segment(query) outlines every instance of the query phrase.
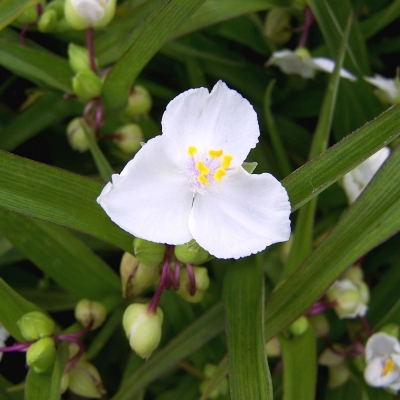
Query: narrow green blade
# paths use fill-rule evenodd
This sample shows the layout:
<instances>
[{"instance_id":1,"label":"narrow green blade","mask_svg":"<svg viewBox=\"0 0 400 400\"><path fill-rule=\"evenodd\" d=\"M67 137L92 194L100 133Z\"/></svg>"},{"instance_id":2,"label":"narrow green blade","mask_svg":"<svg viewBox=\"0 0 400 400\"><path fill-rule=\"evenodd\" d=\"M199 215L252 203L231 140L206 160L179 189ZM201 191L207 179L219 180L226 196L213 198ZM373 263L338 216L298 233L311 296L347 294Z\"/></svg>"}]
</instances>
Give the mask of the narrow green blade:
<instances>
[{"instance_id":1,"label":"narrow green blade","mask_svg":"<svg viewBox=\"0 0 400 400\"><path fill-rule=\"evenodd\" d=\"M37 2L34 0L2 0L0 3L0 30L1 30L11 23L24 9L30 6L35 4Z\"/></svg>"}]
</instances>

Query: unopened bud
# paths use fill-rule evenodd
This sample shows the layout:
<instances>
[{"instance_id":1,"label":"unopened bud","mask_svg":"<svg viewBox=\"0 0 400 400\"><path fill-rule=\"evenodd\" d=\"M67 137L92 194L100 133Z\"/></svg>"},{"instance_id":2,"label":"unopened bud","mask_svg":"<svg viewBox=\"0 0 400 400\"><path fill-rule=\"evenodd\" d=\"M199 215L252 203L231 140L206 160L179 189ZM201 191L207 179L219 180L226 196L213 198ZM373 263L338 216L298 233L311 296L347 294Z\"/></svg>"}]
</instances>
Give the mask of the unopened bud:
<instances>
[{"instance_id":1,"label":"unopened bud","mask_svg":"<svg viewBox=\"0 0 400 400\"><path fill-rule=\"evenodd\" d=\"M120 271L122 286L122 292L124 298L134 297L138 295L151 285L157 282L160 270L159 266L148 266L142 263L135 257L126 251L121 260Z\"/></svg>"},{"instance_id":2,"label":"unopened bud","mask_svg":"<svg viewBox=\"0 0 400 400\"><path fill-rule=\"evenodd\" d=\"M333 345L333 349L327 348L322 352L317 362L321 365L330 367L333 366L337 366L343 363L345 359L344 355L340 354L344 351L342 347L338 345Z\"/></svg>"},{"instance_id":3,"label":"unopened bud","mask_svg":"<svg viewBox=\"0 0 400 400\"><path fill-rule=\"evenodd\" d=\"M65 0L65 17L70 26L75 29L80 30L91 28L104 27L109 23L114 16L115 12L116 0L91 1L83 0Z\"/></svg>"},{"instance_id":4,"label":"unopened bud","mask_svg":"<svg viewBox=\"0 0 400 400\"><path fill-rule=\"evenodd\" d=\"M99 76L96 75L93 71L89 70L81 70L72 78L72 82L73 92L80 98L85 101L88 101L92 99L100 96L102 87L102 82Z\"/></svg>"},{"instance_id":5,"label":"unopened bud","mask_svg":"<svg viewBox=\"0 0 400 400\"><path fill-rule=\"evenodd\" d=\"M295 52L296 54L304 59L308 59L311 58L311 55L309 51L304 47L297 47L295 50Z\"/></svg>"},{"instance_id":6,"label":"unopened bud","mask_svg":"<svg viewBox=\"0 0 400 400\"><path fill-rule=\"evenodd\" d=\"M37 26L38 30L43 33L48 32L54 31L57 25L58 21L58 16L56 11L54 10L46 10L40 17L38 21Z\"/></svg>"},{"instance_id":7,"label":"unopened bud","mask_svg":"<svg viewBox=\"0 0 400 400\"><path fill-rule=\"evenodd\" d=\"M68 58L69 64L72 70L77 73L81 71L87 71L87 70L91 71L89 56L89 52L88 52L87 48L77 45L71 42L68 47Z\"/></svg>"},{"instance_id":8,"label":"unopened bud","mask_svg":"<svg viewBox=\"0 0 400 400\"><path fill-rule=\"evenodd\" d=\"M137 259L141 262L146 265L153 266L160 265L164 258L166 250L165 244L160 243L156 243L139 238L136 237L133 242L134 253Z\"/></svg>"},{"instance_id":9,"label":"unopened bud","mask_svg":"<svg viewBox=\"0 0 400 400\"><path fill-rule=\"evenodd\" d=\"M356 284L363 281L363 272L359 265L353 265L344 271L342 275L340 276L340 280L349 280Z\"/></svg>"},{"instance_id":10,"label":"unopened bud","mask_svg":"<svg viewBox=\"0 0 400 400\"><path fill-rule=\"evenodd\" d=\"M142 358L148 358L157 347L161 338L161 329L163 318L163 311L158 307L156 313L150 312L147 309L147 305L143 304L131 304L125 311L123 318L123 326L131 348Z\"/></svg>"},{"instance_id":11,"label":"unopened bud","mask_svg":"<svg viewBox=\"0 0 400 400\"><path fill-rule=\"evenodd\" d=\"M87 327L92 323L91 330L94 330L101 326L105 320L107 315L107 311L104 305L100 302L86 299L81 299L77 304L75 308L75 318L83 325L81 326Z\"/></svg>"},{"instance_id":12,"label":"unopened bud","mask_svg":"<svg viewBox=\"0 0 400 400\"><path fill-rule=\"evenodd\" d=\"M119 128L115 132L115 138L113 141L118 148L125 154L131 156L140 149L142 141L144 143L144 137L143 132L139 124L130 123Z\"/></svg>"},{"instance_id":13,"label":"unopened bud","mask_svg":"<svg viewBox=\"0 0 400 400\"><path fill-rule=\"evenodd\" d=\"M53 320L44 313L40 311L32 311L22 316L17 322L17 324L20 330L22 335L26 340L31 341L50 336L54 333L55 328L55 324Z\"/></svg>"},{"instance_id":14,"label":"unopened bud","mask_svg":"<svg viewBox=\"0 0 400 400\"><path fill-rule=\"evenodd\" d=\"M295 321L290 325L289 329L290 333L294 335L295 336L299 336L305 333L309 326L309 323L307 317L303 316L301 316Z\"/></svg>"},{"instance_id":15,"label":"unopened bud","mask_svg":"<svg viewBox=\"0 0 400 400\"><path fill-rule=\"evenodd\" d=\"M70 380L68 372L64 372L61 379L60 388L60 394L63 394L68 388Z\"/></svg>"},{"instance_id":16,"label":"unopened bud","mask_svg":"<svg viewBox=\"0 0 400 400\"><path fill-rule=\"evenodd\" d=\"M264 28L264 34L269 40L275 44L280 45L286 43L291 38L292 34L292 28L290 22L291 16L285 9L281 8L272 8L268 13L266 17Z\"/></svg>"},{"instance_id":17,"label":"unopened bud","mask_svg":"<svg viewBox=\"0 0 400 400\"><path fill-rule=\"evenodd\" d=\"M37 373L42 373L48 371L53 365L55 361L56 357L56 353L55 343L53 339L49 337L45 337L33 343L29 347L26 354L26 361L29 366Z\"/></svg>"},{"instance_id":18,"label":"unopened bud","mask_svg":"<svg viewBox=\"0 0 400 400\"><path fill-rule=\"evenodd\" d=\"M130 94L128 99L128 103L124 111L127 115L131 116L135 116L147 114L150 110L152 106L152 99L149 92L144 86L136 85L131 89Z\"/></svg>"},{"instance_id":19,"label":"unopened bud","mask_svg":"<svg viewBox=\"0 0 400 400\"><path fill-rule=\"evenodd\" d=\"M197 303L201 301L203 297L206 290L208 289L210 282L207 268L201 267L192 267L193 269L195 284L196 286L194 295L190 295L190 282L189 275L187 269L182 270L180 274L180 283L179 288L177 292L183 299L191 303Z\"/></svg>"},{"instance_id":20,"label":"unopened bud","mask_svg":"<svg viewBox=\"0 0 400 400\"><path fill-rule=\"evenodd\" d=\"M93 129L86 122L83 117L77 117L70 121L70 123L68 124L66 132L68 141L72 148L77 151L82 152L86 151L90 148L90 144L86 134L91 134L94 138L95 134Z\"/></svg>"},{"instance_id":21,"label":"unopened bud","mask_svg":"<svg viewBox=\"0 0 400 400\"><path fill-rule=\"evenodd\" d=\"M39 16L39 10L37 5L44 6L46 2L45 0L37 0L35 4L24 9L17 17L13 22L16 26L21 27L25 25L35 24Z\"/></svg>"},{"instance_id":22,"label":"unopened bud","mask_svg":"<svg viewBox=\"0 0 400 400\"><path fill-rule=\"evenodd\" d=\"M327 336L329 332L329 322L325 315L321 313L318 314L308 315L308 319L312 326L314 330L315 336L318 338Z\"/></svg>"},{"instance_id":23,"label":"unopened bud","mask_svg":"<svg viewBox=\"0 0 400 400\"><path fill-rule=\"evenodd\" d=\"M388 323L390 324L385 324L381 329L380 327L379 332L382 332L394 337L397 338L399 337L399 325L394 323Z\"/></svg>"},{"instance_id":24,"label":"unopened bud","mask_svg":"<svg viewBox=\"0 0 400 400\"><path fill-rule=\"evenodd\" d=\"M94 365L85 360L80 360L68 371L69 379L69 389L76 394L86 397L93 398L101 398L106 392L103 387L101 377L98 371Z\"/></svg>"},{"instance_id":25,"label":"unopened bud","mask_svg":"<svg viewBox=\"0 0 400 400\"><path fill-rule=\"evenodd\" d=\"M341 364L336 366L328 367L328 387L330 388L334 388L338 387L342 385L347 381L350 376L350 372L348 368L347 368L345 364Z\"/></svg>"},{"instance_id":26,"label":"unopened bud","mask_svg":"<svg viewBox=\"0 0 400 400\"><path fill-rule=\"evenodd\" d=\"M281 354L281 348L280 344L279 339L275 336L266 343L265 347L267 356L270 357L279 357Z\"/></svg>"},{"instance_id":27,"label":"unopened bud","mask_svg":"<svg viewBox=\"0 0 400 400\"><path fill-rule=\"evenodd\" d=\"M207 251L200 246L193 238L192 240L187 243L180 245L175 246L174 253L177 259L181 262L187 264L201 265L209 259L210 255Z\"/></svg>"}]
</instances>

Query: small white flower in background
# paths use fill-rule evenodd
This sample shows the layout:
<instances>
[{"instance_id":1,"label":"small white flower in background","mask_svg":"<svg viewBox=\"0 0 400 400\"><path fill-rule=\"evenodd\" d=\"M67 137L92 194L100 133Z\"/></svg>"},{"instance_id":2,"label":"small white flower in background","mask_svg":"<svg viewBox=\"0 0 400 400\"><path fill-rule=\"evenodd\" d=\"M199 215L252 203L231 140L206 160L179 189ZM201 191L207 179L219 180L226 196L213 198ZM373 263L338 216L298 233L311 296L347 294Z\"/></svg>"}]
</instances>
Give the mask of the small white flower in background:
<instances>
[{"instance_id":1,"label":"small white flower in background","mask_svg":"<svg viewBox=\"0 0 400 400\"><path fill-rule=\"evenodd\" d=\"M112 183L108 183L97 200L112 220L123 229L138 237L154 242L176 245L188 242L194 238L200 246L217 258L239 258L255 253L274 243L288 240L290 233L290 205L287 193L283 186L271 174L251 175L241 167L250 150L255 147L260 133L256 113L250 103L234 90L230 89L220 80L209 94L207 88L191 89L179 95L169 103L162 119L163 134L148 141L118 176L113 174Z\"/></svg>"},{"instance_id":2,"label":"small white flower in background","mask_svg":"<svg viewBox=\"0 0 400 400\"><path fill-rule=\"evenodd\" d=\"M346 193L348 200L349 204L353 203L361 193L390 154L390 150L388 147L384 147L370 157L354 169L348 173L343 177L343 187Z\"/></svg>"},{"instance_id":3,"label":"small white flower in background","mask_svg":"<svg viewBox=\"0 0 400 400\"><path fill-rule=\"evenodd\" d=\"M373 77L364 77L365 80L377 88L374 92L382 102L392 105L395 104L400 103L400 83L398 77L394 79L386 78L380 75L376 75Z\"/></svg>"},{"instance_id":4,"label":"small white flower in background","mask_svg":"<svg viewBox=\"0 0 400 400\"><path fill-rule=\"evenodd\" d=\"M72 28L79 30L90 28L104 27L109 23L114 16L115 12L116 0L66 0L64 11L66 20Z\"/></svg>"},{"instance_id":5,"label":"small white flower in background","mask_svg":"<svg viewBox=\"0 0 400 400\"><path fill-rule=\"evenodd\" d=\"M333 308L340 319L349 318L353 318L365 315L368 309L367 305L369 300L369 290L367 285L362 280L356 283L347 279L335 281L333 285L328 289L327 294L328 301L335 304Z\"/></svg>"},{"instance_id":6,"label":"small white flower in background","mask_svg":"<svg viewBox=\"0 0 400 400\"><path fill-rule=\"evenodd\" d=\"M321 57L312 58L307 49L300 47L293 51L293 50L284 49L273 53L271 57L266 64L267 67L273 65L278 66L285 74L297 74L302 76L303 78L308 79L314 78L316 71L321 71L331 73L333 72L335 66L335 62L327 58ZM340 72L341 77L354 81L357 79L354 75L347 71L346 69L342 68Z\"/></svg>"},{"instance_id":7,"label":"small white flower in background","mask_svg":"<svg viewBox=\"0 0 400 400\"><path fill-rule=\"evenodd\" d=\"M367 365L364 371L364 378L369 385L375 387L383 387L392 389L396 391L400 389L400 342L394 337L382 332L373 335L367 340L365 351L365 356Z\"/></svg>"},{"instance_id":8,"label":"small white flower in background","mask_svg":"<svg viewBox=\"0 0 400 400\"><path fill-rule=\"evenodd\" d=\"M8 331L0 324L0 347L5 347L5 342L8 338L10 335ZM0 352L0 361L4 353Z\"/></svg>"}]
</instances>

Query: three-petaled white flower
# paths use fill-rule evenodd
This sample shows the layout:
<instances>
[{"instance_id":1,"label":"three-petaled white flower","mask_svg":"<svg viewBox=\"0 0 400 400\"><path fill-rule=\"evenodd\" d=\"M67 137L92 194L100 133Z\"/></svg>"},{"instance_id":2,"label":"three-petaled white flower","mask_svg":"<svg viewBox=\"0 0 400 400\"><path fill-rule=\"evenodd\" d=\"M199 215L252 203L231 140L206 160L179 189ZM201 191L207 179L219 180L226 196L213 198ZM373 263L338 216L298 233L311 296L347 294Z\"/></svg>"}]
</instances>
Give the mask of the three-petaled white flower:
<instances>
[{"instance_id":1,"label":"three-petaled white flower","mask_svg":"<svg viewBox=\"0 0 400 400\"><path fill-rule=\"evenodd\" d=\"M400 84L398 76L394 79L386 78L380 75L376 75L373 77L364 77L365 80L376 87L378 89L374 92L382 102L393 105L394 104L400 103Z\"/></svg>"},{"instance_id":2,"label":"three-petaled white flower","mask_svg":"<svg viewBox=\"0 0 400 400\"><path fill-rule=\"evenodd\" d=\"M115 12L116 0L65 0L65 17L68 23L75 29L82 29L103 27L109 23L113 17Z\"/></svg>"},{"instance_id":3,"label":"three-petaled white flower","mask_svg":"<svg viewBox=\"0 0 400 400\"><path fill-rule=\"evenodd\" d=\"M112 220L125 230L136 236L150 241L175 245L182 244L194 239L211 254L219 258L239 258L255 253L274 243L288 240L290 233L290 205L286 190L271 174L252 175L245 171L242 165L250 150L255 147L260 133L256 113L248 101L220 80L210 94L206 88L192 89L179 95L169 103L162 119L162 134L148 141L126 166L120 175L112 175L112 183L108 183L97 200Z\"/></svg>"},{"instance_id":4,"label":"three-petaled white flower","mask_svg":"<svg viewBox=\"0 0 400 400\"><path fill-rule=\"evenodd\" d=\"M343 177L343 186L347 196L349 204L353 203L356 199L361 193L371 180L375 174L384 162L388 157L390 153L390 149L388 147L384 147L370 157L354 169L348 173Z\"/></svg>"},{"instance_id":5,"label":"three-petaled white flower","mask_svg":"<svg viewBox=\"0 0 400 400\"><path fill-rule=\"evenodd\" d=\"M386 387L396 391L400 389L400 344L398 340L392 336L382 332L380 332L371 336L366 343L365 356L367 365L364 371L364 378L368 384L374 387Z\"/></svg>"},{"instance_id":6,"label":"three-petaled white flower","mask_svg":"<svg viewBox=\"0 0 400 400\"><path fill-rule=\"evenodd\" d=\"M0 347L5 347L5 342L8 338L10 336L9 332L5 329L1 323L0 324ZM0 361L4 353L0 352Z\"/></svg>"},{"instance_id":7,"label":"three-petaled white flower","mask_svg":"<svg viewBox=\"0 0 400 400\"><path fill-rule=\"evenodd\" d=\"M307 49L301 47L294 50L284 49L273 53L271 57L267 62L267 66L275 65L281 69L285 74L297 74L302 76L303 78L308 79L314 78L315 74L317 70L325 72L332 73L335 66L335 62L327 58L321 57L311 58L311 56ZM340 74L341 77L354 81L357 79L356 77L345 69L341 67Z\"/></svg>"}]
</instances>

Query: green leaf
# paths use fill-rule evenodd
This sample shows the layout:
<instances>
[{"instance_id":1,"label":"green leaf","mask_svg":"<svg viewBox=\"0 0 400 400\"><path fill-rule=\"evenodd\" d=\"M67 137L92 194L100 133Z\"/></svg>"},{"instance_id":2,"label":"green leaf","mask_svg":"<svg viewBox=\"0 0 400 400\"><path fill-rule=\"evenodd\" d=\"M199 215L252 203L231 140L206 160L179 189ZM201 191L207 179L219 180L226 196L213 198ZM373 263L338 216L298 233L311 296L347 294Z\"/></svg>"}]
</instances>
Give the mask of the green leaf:
<instances>
[{"instance_id":1,"label":"green leaf","mask_svg":"<svg viewBox=\"0 0 400 400\"><path fill-rule=\"evenodd\" d=\"M120 296L120 284L118 276L96 255L78 239L72 234L63 228L46 222L29 218L4 209L0 209L0 232L10 240L18 250L25 254L35 265L67 291L81 297L85 297L95 300L101 300L109 296Z\"/></svg>"},{"instance_id":2,"label":"green leaf","mask_svg":"<svg viewBox=\"0 0 400 400\"><path fill-rule=\"evenodd\" d=\"M207 400L213 391L218 388L223 381L227 378L228 370L228 360L226 356L221 360L221 361L216 368L214 372L208 381L207 385L203 388L203 392L201 398L198 400Z\"/></svg>"},{"instance_id":3,"label":"green leaf","mask_svg":"<svg viewBox=\"0 0 400 400\"><path fill-rule=\"evenodd\" d=\"M287 338L282 335L279 336L279 341L281 345L282 352L283 370L283 386L284 400L313 400L315 395L317 368L316 349L316 340L313 329L310 325L306 331L301 336L295 336L291 338Z\"/></svg>"},{"instance_id":4,"label":"green leaf","mask_svg":"<svg viewBox=\"0 0 400 400\"><path fill-rule=\"evenodd\" d=\"M4 32L0 32L0 65L18 75L30 80L34 81L38 80L52 88L60 90L64 92L72 92L71 82L72 76L72 71L66 60L47 51L35 48L23 47L19 43L9 40L9 35L5 35Z\"/></svg>"},{"instance_id":5,"label":"green leaf","mask_svg":"<svg viewBox=\"0 0 400 400\"><path fill-rule=\"evenodd\" d=\"M0 30L4 29L8 25L13 22L14 19L26 8L35 4L37 0L2 0L0 3Z\"/></svg>"},{"instance_id":6,"label":"green leaf","mask_svg":"<svg viewBox=\"0 0 400 400\"><path fill-rule=\"evenodd\" d=\"M68 359L68 343L64 342L58 346L57 358L51 372L47 373L37 373L31 368L29 369L26 380L25 391L25 400L59 400L61 396L61 380L65 365Z\"/></svg>"},{"instance_id":7,"label":"green leaf","mask_svg":"<svg viewBox=\"0 0 400 400\"><path fill-rule=\"evenodd\" d=\"M368 123L335 145L330 148L322 154L298 169L282 181L282 183L288 191L293 211L297 209L335 182L345 174L353 169L359 164L400 135L400 105L391 108L372 121Z\"/></svg>"},{"instance_id":8,"label":"green leaf","mask_svg":"<svg viewBox=\"0 0 400 400\"><path fill-rule=\"evenodd\" d=\"M165 2L160 2L140 26L134 32L128 43L130 43L130 47L114 65L111 69L104 82L102 93L102 98L103 106L107 109L115 109L122 108L127 101L129 92L135 80L147 63L176 30L178 26L192 14L205 0L169 0Z\"/></svg>"},{"instance_id":9,"label":"green leaf","mask_svg":"<svg viewBox=\"0 0 400 400\"><path fill-rule=\"evenodd\" d=\"M8 390L13 386L11 382L10 382L1 375L0 376L0 396L2 400L21 400L23 399L23 395L22 391L15 392L11 391Z\"/></svg>"},{"instance_id":10,"label":"green leaf","mask_svg":"<svg viewBox=\"0 0 400 400\"><path fill-rule=\"evenodd\" d=\"M400 148L398 148L380 169L362 194L350 208L330 233L303 264L275 291L267 302L265 307L266 319L266 331L267 341L305 311L324 294L327 289L340 274L368 251L400 230L400 185L393 185L393 179L397 174L400 167Z\"/></svg>"},{"instance_id":11,"label":"green leaf","mask_svg":"<svg viewBox=\"0 0 400 400\"><path fill-rule=\"evenodd\" d=\"M273 399L272 384L265 351L265 345L263 327L263 314L264 294L262 266L247 261L237 262L231 265L225 277L224 283L223 296L226 309L229 370L229 379L231 399Z\"/></svg>"},{"instance_id":12,"label":"green leaf","mask_svg":"<svg viewBox=\"0 0 400 400\"><path fill-rule=\"evenodd\" d=\"M97 203L96 199L103 188L103 184L90 179L42 164L38 163L4 152L0 152L0 207L38 218L80 231L102 239L128 251L132 251L132 236L122 230L113 223Z\"/></svg>"},{"instance_id":13,"label":"green leaf","mask_svg":"<svg viewBox=\"0 0 400 400\"><path fill-rule=\"evenodd\" d=\"M13 290L4 280L0 278L0 297L3 305L0 308L0 322L15 339L22 342L27 341L21 334L19 328L16 323L23 315L29 312L38 310L41 311L39 307L26 300Z\"/></svg>"},{"instance_id":14,"label":"green leaf","mask_svg":"<svg viewBox=\"0 0 400 400\"><path fill-rule=\"evenodd\" d=\"M0 147L2 150L11 151L30 138L39 133L49 126L53 126L58 124L68 116L77 115L81 113L82 105L73 100L65 100L59 92L51 92L46 92L36 101L26 109L14 117L0 132Z\"/></svg>"},{"instance_id":15,"label":"green leaf","mask_svg":"<svg viewBox=\"0 0 400 400\"><path fill-rule=\"evenodd\" d=\"M224 313L222 305L219 303L210 309L172 340L163 348L155 353L139 368L125 380L122 386L111 400L130 400L136 394L140 393L148 384L167 372L171 368L180 360L186 357L223 331L224 327Z\"/></svg>"}]
</instances>

